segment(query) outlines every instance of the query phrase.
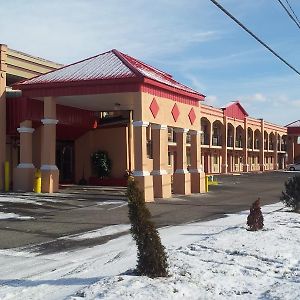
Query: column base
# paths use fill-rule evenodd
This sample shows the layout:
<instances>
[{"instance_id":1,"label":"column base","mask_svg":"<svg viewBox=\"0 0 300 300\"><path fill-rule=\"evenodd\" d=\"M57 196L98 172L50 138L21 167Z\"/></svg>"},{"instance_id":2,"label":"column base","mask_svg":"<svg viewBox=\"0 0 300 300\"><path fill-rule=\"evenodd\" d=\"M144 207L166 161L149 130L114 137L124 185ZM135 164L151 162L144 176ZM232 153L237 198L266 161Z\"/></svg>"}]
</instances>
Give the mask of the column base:
<instances>
[{"instance_id":1,"label":"column base","mask_svg":"<svg viewBox=\"0 0 300 300\"><path fill-rule=\"evenodd\" d=\"M144 193L144 198L145 202L152 202L154 201L153 186L153 181L152 176L148 175L144 176L134 176L134 179L137 184L138 188Z\"/></svg>"},{"instance_id":2,"label":"column base","mask_svg":"<svg viewBox=\"0 0 300 300\"><path fill-rule=\"evenodd\" d=\"M185 173L176 173L178 170L174 173L173 178L173 191L175 194L190 195L191 193L191 175L189 172Z\"/></svg>"},{"instance_id":3,"label":"column base","mask_svg":"<svg viewBox=\"0 0 300 300\"><path fill-rule=\"evenodd\" d=\"M157 198L171 198L172 194L171 189L171 175L169 174L165 174L161 175L153 175L153 183L154 197Z\"/></svg>"},{"instance_id":4,"label":"column base","mask_svg":"<svg viewBox=\"0 0 300 300\"><path fill-rule=\"evenodd\" d=\"M249 165L248 164L244 164L243 167L243 172L249 172Z\"/></svg>"},{"instance_id":5,"label":"column base","mask_svg":"<svg viewBox=\"0 0 300 300\"><path fill-rule=\"evenodd\" d=\"M200 172L198 173L191 173L191 192L194 193L204 193L206 192L205 183L205 174L204 172Z\"/></svg>"},{"instance_id":6,"label":"column base","mask_svg":"<svg viewBox=\"0 0 300 300\"><path fill-rule=\"evenodd\" d=\"M26 168L22 167L18 167L14 169L13 174L13 191L18 192L32 192L33 190L34 177L35 169L34 167L30 167Z\"/></svg>"},{"instance_id":7,"label":"column base","mask_svg":"<svg viewBox=\"0 0 300 300\"><path fill-rule=\"evenodd\" d=\"M53 193L58 192L59 186L59 171L56 167L56 169L46 170L41 168L42 185L41 188L42 193Z\"/></svg>"},{"instance_id":8,"label":"column base","mask_svg":"<svg viewBox=\"0 0 300 300\"><path fill-rule=\"evenodd\" d=\"M228 164L222 164L221 169L221 171L223 174L227 174L228 172Z\"/></svg>"},{"instance_id":9,"label":"column base","mask_svg":"<svg viewBox=\"0 0 300 300\"><path fill-rule=\"evenodd\" d=\"M264 164L260 164L260 171L265 171L265 165Z\"/></svg>"}]
</instances>

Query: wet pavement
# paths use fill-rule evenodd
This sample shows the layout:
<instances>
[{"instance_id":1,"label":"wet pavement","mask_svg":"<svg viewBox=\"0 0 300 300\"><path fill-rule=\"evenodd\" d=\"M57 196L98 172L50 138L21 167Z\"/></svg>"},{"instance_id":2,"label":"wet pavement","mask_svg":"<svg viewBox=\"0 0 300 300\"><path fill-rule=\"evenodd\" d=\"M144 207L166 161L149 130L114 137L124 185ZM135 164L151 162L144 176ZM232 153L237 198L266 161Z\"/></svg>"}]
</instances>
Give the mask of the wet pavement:
<instances>
[{"instance_id":1,"label":"wet pavement","mask_svg":"<svg viewBox=\"0 0 300 300\"><path fill-rule=\"evenodd\" d=\"M99 244L105 243L109 240L128 233L128 230L81 240L68 239L69 235L79 234L113 225L129 223L127 203L125 195L126 188L104 187L84 187L70 186L64 188L58 194L50 195L39 195L31 193L21 194L0 194L0 212L18 214L22 219L13 218L9 219L0 219L0 249L6 249L20 247L24 247L28 250L43 253L49 253L73 250L84 247L89 247ZM198 221L203 221L223 217L227 214L249 209L251 203L260 197L262 205L278 202L285 181L292 176L294 172L270 172L266 173L216 176L219 182L218 186L211 186L208 194L198 194L190 196L182 196L176 195L171 199L158 199L153 203L147 204L153 216L153 220L159 227Z\"/></svg>"}]
</instances>

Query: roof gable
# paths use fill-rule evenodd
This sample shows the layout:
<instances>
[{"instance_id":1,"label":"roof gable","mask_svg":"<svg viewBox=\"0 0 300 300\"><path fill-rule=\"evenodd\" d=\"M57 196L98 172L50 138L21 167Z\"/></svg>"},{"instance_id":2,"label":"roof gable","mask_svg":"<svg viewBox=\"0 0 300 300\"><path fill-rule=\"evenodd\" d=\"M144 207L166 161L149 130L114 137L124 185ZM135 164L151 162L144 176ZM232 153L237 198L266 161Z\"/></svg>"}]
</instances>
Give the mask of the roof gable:
<instances>
[{"instance_id":1,"label":"roof gable","mask_svg":"<svg viewBox=\"0 0 300 300\"><path fill-rule=\"evenodd\" d=\"M233 101L229 103L226 106L222 107L225 116L237 119L244 120L248 115L248 114L239 101Z\"/></svg>"},{"instance_id":2,"label":"roof gable","mask_svg":"<svg viewBox=\"0 0 300 300\"><path fill-rule=\"evenodd\" d=\"M143 80L148 79L150 83L154 81L172 88L194 95L201 100L206 96L178 82L172 78L172 76L164 72L142 62L128 55L124 54L117 50L113 49L113 50L100 54L78 62L65 66L61 68L16 84L14 87L22 89L29 88L38 85L65 84L72 82L93 81L100 81L116 79L124 79Z\"/></svg>"},{"instance_id":3,"label":"roof gable","mask_svg":"<svg viewBox=\"0 0 300 300\"><path fill-rule=\"evenodd\" d=\"M298 121L295 121L285 126L286 127L290 128L293 127L300 127L300 120L296 120Z\"/></svg>"}]
</instances>

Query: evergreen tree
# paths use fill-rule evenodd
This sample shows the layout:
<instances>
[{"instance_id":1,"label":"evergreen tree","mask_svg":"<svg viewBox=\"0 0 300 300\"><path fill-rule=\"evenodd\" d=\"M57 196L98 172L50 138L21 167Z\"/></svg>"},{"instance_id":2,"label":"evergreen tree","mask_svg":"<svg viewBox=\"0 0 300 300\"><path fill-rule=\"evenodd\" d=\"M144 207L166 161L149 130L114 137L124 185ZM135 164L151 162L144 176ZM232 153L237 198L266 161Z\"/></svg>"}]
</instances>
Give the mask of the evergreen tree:
<instances>
[{"instance_id":1,"label":"evergreen tree","mask_svg":"<svg viewBox=\"0 0 300 300\"><path fill-rule=\"evenodd\" d=\"M300 212L300 176L295 176L291 178L286 182L285 183L285 191L282 192L282 195L280 199L287 207L292 207L294 211Z\"/></svg>"},{"instance_id":2,"label":"evergreen tree","mask_svg":"<svg viewBox=\"0 0 300 300\"><path fill-rule=\"evenodd\" d=\"M127 193L129 212L129 217L131 224L131 233L137 245L137 254L138 258L136 270L138 275L144 275L152 278L159 277L164 277L168 276L168 268L167 257L164 246L161 244L161 240L153 222L150 220L151 214L146 205L144 200L143 193L138 188L132 177L130 177L128 181Z\"/></svg>"},{"instance_id":3,"label":"evergreen tree","mask_svg":"<svg viewBox=\"0 0 300 300\"><path fill-rule=\"evenodd\" d=\"M258 198L252 205L250 209L250 213L247 218L247 225L249 226L249 230L252 231L257 231L263 229L264 224L263 223L264 219L261 211L260 204L260 198Z\"/></svg>"}]
</instances>

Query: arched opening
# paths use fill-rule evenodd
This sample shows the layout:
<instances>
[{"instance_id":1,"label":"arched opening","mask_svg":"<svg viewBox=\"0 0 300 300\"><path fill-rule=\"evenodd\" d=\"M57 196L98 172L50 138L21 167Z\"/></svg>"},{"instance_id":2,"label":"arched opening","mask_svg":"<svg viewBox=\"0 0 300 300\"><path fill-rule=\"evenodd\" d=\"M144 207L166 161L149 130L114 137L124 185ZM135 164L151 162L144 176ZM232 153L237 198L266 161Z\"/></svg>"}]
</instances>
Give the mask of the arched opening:
<instances>
[{"instance_id":1,"label":"arched opening","mask_svg":"<svg viewBox=\"0 0 300 300\"><path fill-rule=\"evenodd\" d=\"M260 141L261 137L261 133L258 129L254 131L254 149L259 150L260 148Z\"/></svg>"},{"instance_id":2,"label":"arched opening","mask_svg":"<svg viewBox=\"0 0 300 300\"><path fill-rule=\"evenodd\" d=\"M234 143L234 126L230 123L228 123L227 136L227 147L233 147Z\"/></svg>"},{"instance_id":3,"label":"arched opening","mask_svg":"<svg viewBox=\"0 0 300 300\"><path fill-rule=\"evenodd\" d=\"M265 130L264 133L264 150L268 150L269 144L269 136L267 132Z\"/></svg>"},{"instance_id":4,"label":"arched opening","mask_svg":"<svg viewBox=\"0 0 300 300\"><path fill-rule=\"evenodd\" d=\"M216 120L218 121L213 122L213 127L212 125L213 130L212 139L212 145L215 146L222 146L222 133L223 125L220 121Z\"/></svg>"},{"instance_id":5,"label":"arched opening","mask_svg":"<svg viewBox=\"0 0 300 300\"><path fill-rule=\"evenodd\" d=\"M209 120L207 118L203 117L201 119L201 132L202 130L201 139L201 144L204 145L209 145L210 143L211 129L211 124Z\"/></svg>"},{"instance_id":6,"label":"arched opening","mask_svg":"<svg viewBox=\"0 0 300 300\"><path fill-rule=\"evenodd\" d=\"M236 145L235 143L236 148L243 148L244 146L244 142L243 138L244 134L244 130L240 124L236 129Z\"/></svg>"},{"instance_id":7,"label":"arched opening","mask_svg":"<svg viewBox=\"0 0 300 300\"><path fill-rule=\"evenodd\" d=\"M248 128L247 137L247 148L249 149L253 149L253 130L250 128Z\"/></svg>"},{"instance_id":8,"label":"arched opening","mask_svg":"<svg viewBox=\"0 0 300 300\"><path fill-rule=\"evenodd\" d=\"M275 135L272 131L269 136L269 150L275 150Z\"/></svg>"}]
</instances>

